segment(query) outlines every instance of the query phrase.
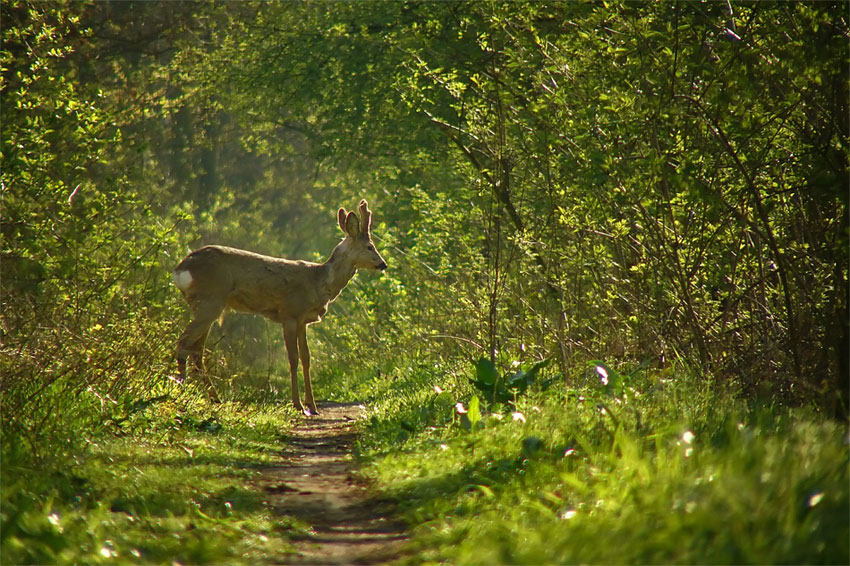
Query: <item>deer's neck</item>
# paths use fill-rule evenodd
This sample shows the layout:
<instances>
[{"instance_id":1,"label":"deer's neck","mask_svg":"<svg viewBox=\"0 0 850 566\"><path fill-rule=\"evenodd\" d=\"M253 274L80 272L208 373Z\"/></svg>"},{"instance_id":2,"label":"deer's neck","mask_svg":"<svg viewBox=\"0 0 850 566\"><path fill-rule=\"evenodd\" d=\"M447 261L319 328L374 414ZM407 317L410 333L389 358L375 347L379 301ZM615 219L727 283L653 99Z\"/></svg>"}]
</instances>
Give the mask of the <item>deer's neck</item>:
<instances>
[{"instance_id":1,"label":"deer's neck","mask_svg":"<svg viewBox=\"0 0 850 566\"><path fill-rule=\"evenodd\" d=\"M357 271L353 264L348 258L346 252L346 243L344 240L335 248L330 257L324 264L325 270L325 274L323 284L323 295L327 297L327 302L333 301L348 283Z\"/></svg>"}]
</instances>

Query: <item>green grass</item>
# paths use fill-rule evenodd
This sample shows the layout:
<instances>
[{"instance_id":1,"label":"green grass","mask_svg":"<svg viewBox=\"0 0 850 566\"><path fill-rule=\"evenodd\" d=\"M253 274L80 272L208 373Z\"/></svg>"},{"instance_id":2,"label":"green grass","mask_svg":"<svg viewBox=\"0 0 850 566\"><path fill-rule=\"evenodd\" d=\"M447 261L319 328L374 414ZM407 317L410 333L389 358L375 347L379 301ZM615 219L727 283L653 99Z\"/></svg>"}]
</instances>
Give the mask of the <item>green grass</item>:
<instances>
[{"instance_id":1,"label":"green grass","mask_svg":"<svg viewBox=\"0 0 850 566\"><path fill-rule=\"evenodd\" d=\"M274 512L256 481L263 470L278 459L284 435L294 417L287 404L227 403L213 406L200 399L185 395L153 404L131 415L109 434L86 440L87 449L76 451L70 458L44 461L37 464L17 457L10 445L4 445L2 473L2 564L129 564L276 563L291 550L290 537L303 532L304 526Z\"/></svg>"},{"instance_id":2,"label":"green grass","mask_svg":"<svg viewBox=\"0 0 850 566\"><path fill-rule=\"evenodd\" d=\"M568 384L555 379L546 390L534 384L513 403L489 406L470 381L477 373L472 364L398 363L388 360L379 368L350 374L327 368L316 380L321 398L365 402L370 411L355 451L363 473L383 496L395 499L413 534L408 562L471 564L598 563L805 563L846 564L850 558L850 484L847 427L805 409L757 406L684 370L618 372L608 367L609 383L602 387L594 364ZM77 438L69 449L38 457L8 436L4 436L0 506L0 564L173 564L259 564L280 562L309 527L274 511L261 488L261 473L276 462L295 414L283 395L237 382L226 389L230 402L211 406L193 387L165 389L162 396L115 406L102 425ZM475 393L481 396L477 414L471 401Z\"/></svg>"},{"instance_id":3,"label":"green grass","mask_svg":"<svg viewBox=\"0 0 850 566\"><path fill-rule=\"evenodd\" d=\"M730 393L719 393L683 372L661 376L641 371L623 378L622 390L593 386L565 389L563 385L519 399L514 408L498 407L472 428L453 408L457 400L467 405L472 391L459 379L406 369L384 383L374 396L377 409L358 447L369 477L399 501L415 532L416 561L468 564L605 563L847 563L850 540L848 493L848 447L844 427L802 410L751 408Z\"/></svg>"}]
</instances>

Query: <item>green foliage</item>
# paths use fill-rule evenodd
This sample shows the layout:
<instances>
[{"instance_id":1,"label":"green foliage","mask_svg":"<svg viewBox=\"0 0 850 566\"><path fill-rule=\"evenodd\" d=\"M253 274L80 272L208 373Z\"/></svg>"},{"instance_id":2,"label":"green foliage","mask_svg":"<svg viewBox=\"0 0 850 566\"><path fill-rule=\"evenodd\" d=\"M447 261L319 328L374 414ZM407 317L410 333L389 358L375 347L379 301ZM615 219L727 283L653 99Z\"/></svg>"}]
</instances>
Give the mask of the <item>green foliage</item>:
<instances>
[{"instance_id":1,"label":"green foliage","mask_svg":"<svg viewBox=\"0 0 850 566\"><path fill-rule=\"evenodd\" d=\"M847 562L846 484L846 446L822 414L846 417L850 387L848 312L848 27L841 3L499 3L495 2L179 3L112 2L36 3L13 0L1 4L2 224L0 228L0 448L3 460L3 562L228 561L279 551L255 494L242 493L224 458L199 463L192 453L248 450L244 411L268 411L287 385L280 329L255 317L230 317L210 336L210 371L227 407L207 407L191 382L179 389L173 381L173 344L188 315L168 273L189 248L212 242L320 262L338 239L335 210L367 197L375 211L374 239L391 266L383 276L359 274L310 333L319 396L368 402L373 413L359 449L377 481L404 500L424 548L434 542L433 559L461 562ZM151 464L131 447L138 442L151 449ZM267 430L258 449L266 458L272 438ZM788 406L810 406L818 415L788 411Z\"/></svg>"},{"instance_id":2,"label":"green foliage","mask_svg":"<svg viewBox=\"0 0 850 566\"><path fill-rule=\"evenodd\" d=\"M411 346L435 354L557 360L561 371L599 355L664 364L685 357L718 379L735 381L754 396L769 394L791 403L812 402L838 414L846 410L847 369L847 139L846 21L835 4L756 5L515 3L372 3L368 5L270 4L246 14L238 11L214 31L219 48L185 60L206 96L217 97L263 131L268 147L292 156L292 144L281 130L303 136L301 147L317 163L321 199L365 190L376 202L393 269L392 284L367 284L350 300L375 304L361 322L381 321L387 332L358 335L378 351L407 351Z\"/></svg>"},{"instance_id":3,"label":"green foliage","mask_svg":"<svg viewBox=\"0 0 850 566\"><path fill-rule=\"evenodd\" d=\"M120 407L161 386L167 367L176 301L163 265L173 260L183 216L160 217L153 212L157 194L142 195L132 184L131 171L120 174L109 169L108 161L121 142L121 133L99 87L82 85L73 62L78 49L85 52L90 33L74 10L12 2L3 4L4 15L16 24L4 26L3 66L10 72L3 88L3 170L2 175L4 219L2 226L2 350L0 356L3 426L0 438L3 448L28 453L35 461L65 457L79 447L89 434L97 432Z\"/></svg>"},{"instance_id":4,"label":"green foliage","mask_svg":"<svg viewBox=\"0 0 850 566\"><path fill-rule=\"evenodd\" d=\"M534 363L527 369L521 368L511 375L503 378L498 372L493 362L486 358L481 358L475 364L476 376L471 382L484 396L491 404L515 402L518 397L526 393L528 389L535 381L540 370L548 365L550 360L544 360ZM547 380L543 385L544 389L555 380Z\"/></svg>"},{"instance_id":5,"label":"green foliage","mask_svg":"<svg viewBox=\"0 0 850 566\"><path fill-rule=\"evenodd\" d=\"M478 426L481 420L480 400L477 396L473 396L470 400L467 415L469 426L469 430L475 430Z\"/></svg>"}]
</instances>

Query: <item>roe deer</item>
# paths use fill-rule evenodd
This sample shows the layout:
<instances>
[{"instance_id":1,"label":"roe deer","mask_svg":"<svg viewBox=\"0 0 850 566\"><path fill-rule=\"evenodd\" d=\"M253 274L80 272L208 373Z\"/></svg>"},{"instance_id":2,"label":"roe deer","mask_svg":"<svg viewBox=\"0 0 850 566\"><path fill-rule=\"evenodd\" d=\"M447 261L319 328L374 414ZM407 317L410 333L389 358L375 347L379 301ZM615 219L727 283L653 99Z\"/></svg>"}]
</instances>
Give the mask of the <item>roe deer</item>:
<instances>
[{"instance_id":1,"label":"roe deer","mask_svg":"<svg viewBox=\"0 0 850 566\"><path fill-rule=\"evenodd\" d=\"M282 324L290 368L292 402L298 410L308 415L318 413L311 386L306 326L321 320L330 302L334 300L359 268L385 270L387 265L371 241L371 212L363 199L359 205L360 218L353 212L340 208L338 212L338 224L346 235L323 264L264 256L243 250L220 246L206 246L191 253L174 269L174 282L190 305L194 318L179 338L177 344L178 372L181 378L185 377L187 357L191 357L214 401L217 395L203 367L203 349L211 324L221 317L225 308L262 315ZM303 369L306 407L302 405L298 391L297 370L299 358Z\"/></svg>"}]
</instances>

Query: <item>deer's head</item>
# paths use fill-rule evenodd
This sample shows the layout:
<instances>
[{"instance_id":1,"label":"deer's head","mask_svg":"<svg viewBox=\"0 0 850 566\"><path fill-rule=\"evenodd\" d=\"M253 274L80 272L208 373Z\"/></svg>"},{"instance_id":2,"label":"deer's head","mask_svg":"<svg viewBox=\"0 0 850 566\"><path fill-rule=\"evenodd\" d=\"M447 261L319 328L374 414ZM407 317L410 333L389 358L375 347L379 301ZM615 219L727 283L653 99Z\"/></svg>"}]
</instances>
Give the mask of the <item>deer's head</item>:
<instances>
[{"instance_id":1,"label":"deer's head","mask_svg":"<svg viewBox=\"0 0 850 566\"><path fill-rule=\"evenodd\" d=\"M344 208L340 208L338 212L339 225L346 237L341 246L345 249L345 253L352 265L356 268L383 270L387 269L387 264L376 249L371 238L371 224L372 214L368 207L366 200L361 200L358 209L360 213L360 217L354 212L347 212Z\"/></svg>"}]
</instances>

